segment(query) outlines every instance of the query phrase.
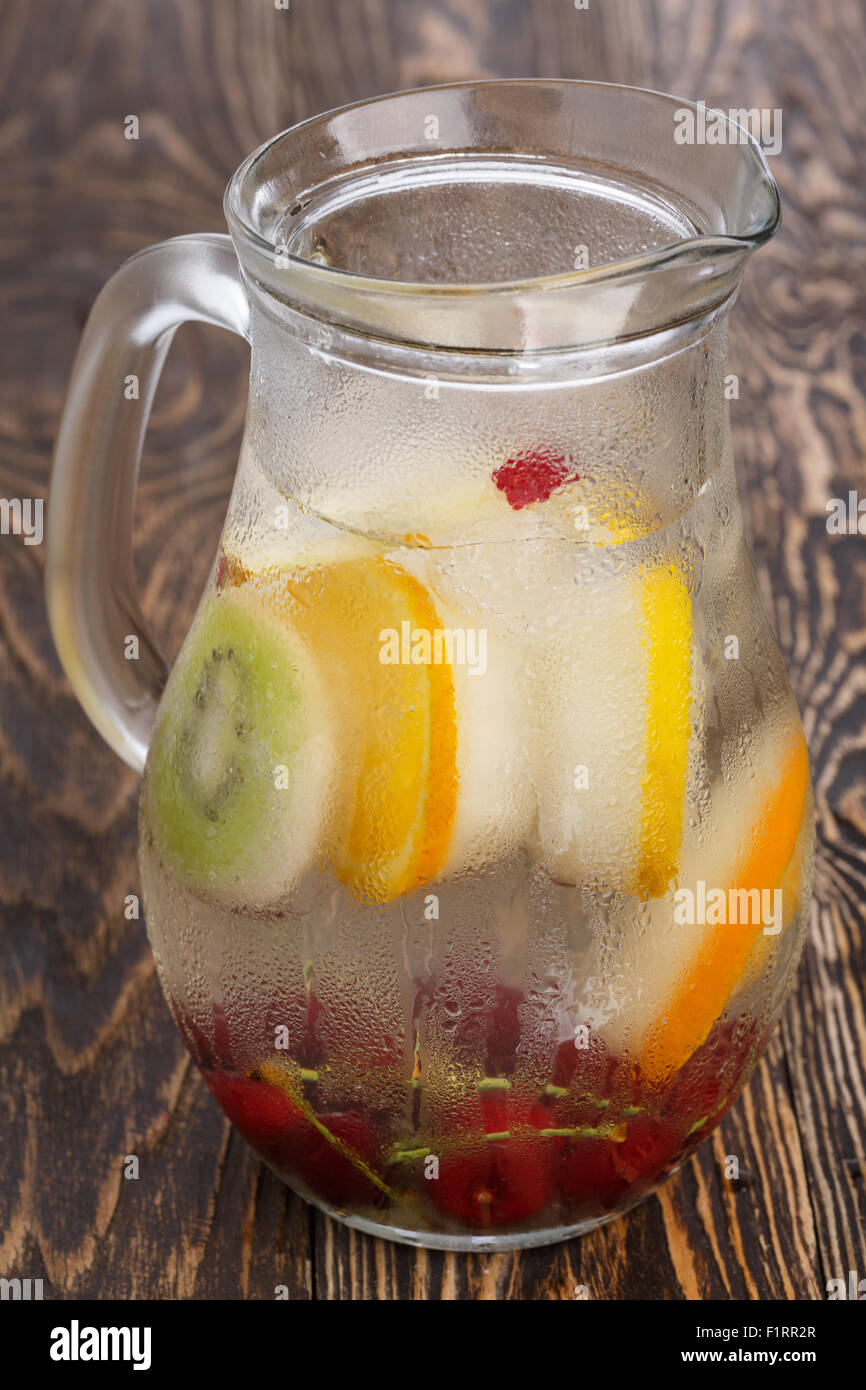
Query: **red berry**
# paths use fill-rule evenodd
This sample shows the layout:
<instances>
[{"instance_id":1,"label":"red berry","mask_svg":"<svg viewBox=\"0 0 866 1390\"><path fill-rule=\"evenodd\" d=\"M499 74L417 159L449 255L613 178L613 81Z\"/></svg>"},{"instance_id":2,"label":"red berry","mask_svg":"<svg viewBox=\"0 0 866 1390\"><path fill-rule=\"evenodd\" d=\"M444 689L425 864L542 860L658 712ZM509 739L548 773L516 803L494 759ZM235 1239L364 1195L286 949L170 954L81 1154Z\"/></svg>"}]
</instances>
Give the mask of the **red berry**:
<instances>
[{"instance_id":1,"label":"red berry","mask_svg":"<svg viewBox=\"0 0 866 1390\"><path fill-rule=\"evenodd\" d=\"M482 1096L480 1123L473 1125L469 1118L451 1137L455 1147L440 1157L438 1177L424 1183L436 1205L442 1211L470 1228L495 1229L525 1221L548 1203L554 1188L554 1151L550 1141L533 1133L549 1124L548 1107L514 1100L505 1092ZM487 1139L484 1135L504 1135L508 1137Z\"/></svg>"},{"instance_id":2,"label":"red berry","mask_svg":"<svg viewBox=\"0 0 866 1390\"><path fill-rule=\"evenodd\" d=\"M609 1135L562 1137L556 1140L560 1155L558 1182L560 1193L575 1207L574 1215L588 1215L613 1207L630 1193L651 1187L700 1141L711 1126L694 1127L702 1120L718 1121L734 1099L755 1051L756 1028L746 1015L734 1023L719 1024L663 1092L652 1091L643 1083L639 1069L609 1052L601 1040L593 1037L589 1049L575 1049L570 1041L560 1044L554 1070L554 1084L567 1087L567 1093L553 1102L551 1128L612 1127Z\"/></svg>"},{"instance_id":3,"label":"red berry","mask_svg":"<svg viewBox=\"0 0 866 1390\"><path fill-rule=\"evenodd\" d=\"M202 1070L212 1069L216 1064L212 1049L203 1032L192 1019L186 1009L174 999L171 1003L172 1013L187 1049Z\"/></svg>"},{"instance_id":4,"label":"red berry","mask_svg":"<svg viewBox=\"0 0 866 1390\"><path fill-rule=\"evenodd\" d=\"M614 1151L617 1145L607 1138L577 1138L572 1140L558 1140L559 1160L558 1187L561 1194L568 1201L572 1218L590 1217L612 1208L627 1192L629 1184L614 1162Z\"/></svg>"},{"instance_id":5,"label":"red berry","mask_svg":"<svg viewBox=\"0 0 866 1390\"><path fill-rule=\"evenodd\" d=\"M218 1069L247 1072L274 1054L278 1026L286 1026L289 1036L289 1046L285 1054L293 1058L303 1068L313 1069L321 1064L324 1055L317 1036L317 1020L321 1012L321 1005L313 992L300 989L293 993L276 990L269 994L251 987L242 993L233 993L225 1003L213 1003L211 1021L211 1041L202 1027L179 1005L175 1005L175 1017L188 1049L204 1071Z\"/></svg>"},{"instance_id":6,"label":"red berry","mask_svg":"<svg viewBox=\"0 0 866 1390\"><path fill-rule=\"evenodd\" d=\"M687 1131L700 1120L712 1119L715 1124L733 1103L748 1072L750 1063L761 1049L756 1047L757 1025L751 1015L745 1014L735 1020L718 1023L703 1044L681 1068L661 1102L661 1111L666 1115L679 1119Z\"/></svg>"},{"instance_id":7,"label":"red berry","mask_svg":"<svg viewBox=\"0 0 866 1390\"><path fill-rule=\"evenodd\" d=\"M360 1167L328 1140L305 1116L292 1130L283 1166L302 1179L314 1195L334 1206L342 1208L363 1205L383 1206L387 1201L385 1194L369 1178ZM327 1112L316 1116L319 1123L335 1138L341 1141L374 1173L378 1146L374 1130L367 1118L356 1112Z\"/></svg>"},{"instance_id":8,"label":"red berry","mask_svg":"<svg viewBox=\"0 0 866 1390\"><path fill-rule=\"evenodd\" d=\"M613 1161L617 1170L630 1186L650 1186L668 1170L684 1150L685 1143L681 1128L660 1118L648 1115L640 1115L628 1119L625 1140L612 1145Z\"/></svg>"},{"instance_id":9,"label":"red berry","mask_svg":"<svg viewBox=\"0 0 866 1390\"><path fill-rule=\"evenodd\" d=\"M544 447L527 453L520 453L495 470L492 476L497 488L504 493L509 504L516 511L532 503L547 500L555 490L566 484L579 481L579 475L573 470L573 460L566 461L565 455L557 455Z\"/></svg>"},{"instance_id":10,"label":"red berry","mask_svg":"<svg viewBox=\"0 0 866 1390\"><path fill-rule=\"evenodd\" d=\"M554 1063L553 1084L558 1087L564 1087L579 1095L593 1096L599 1099L609 1099L613 1088L613 1079L620 1060L612 1054L599 1036L590 1034L588 1047L576 1047L574 1039L570 1038L559 1044Z\"/></svg>"},{"instance_id":11,"label":"red berry","mask_svg":"<svg viewBox=\"0 0 866 1390\"><path fill-rule=\"evenodd\" d=\"M456 991L443 988L435 989L431 981L417 989L412 1023L417 1033L426 1034L429 1016L437 1016L439 1039L435 1045L441 1049L443 1033L447 1034L445 1046L450 1046L462 1065L481 1065L486 1076L507 1077L513 1071L521 1035L520 1011L524 1001L524 994L520 989L500 984L463 993L452 1005L451 1000Z\"/></svg>"},{"instance_id":12,"label":"red berry","mask_svg":"<svg viewBox=\"0 0 866 1390\"><path fill-rule=\"evenodd\" d=\"M634 1113L644 1100L639 1072L623 1058L613 1055L599 1037L592 1035L589 1048L575 1048L571 1039L561 1045L556 1058L555 1084L568 1086L568 1093L554 1101L554 1127L606 1129L607 1134L563 1136L556 1140L560 1152L559 1191L568 1201L573 1219L598 1215L616 1206L646 1169L660 1170L667 1150L659 1136L660 1155L656 1163L652 1141L656 1140L655 1128L646 1129L643 1117Z\"/></svg>"},{"instance_id":13,"label":"red berry","mask_svg":"<svg viewBox=\"0 0 866 1390\"><path fill-rule=\"evenodd\" d=\"M616 1122L641 1103L640 1079L634 1068L622 1058L611 1053L601 1038L592 1034L588 1048L576 1048L570 1039L560 1044L555 1060L553 1077L555 1086L566 1088L567 1094L554 1100L555 1127L596 1127Z\"/></svg>"},{"instance_id":14,"label":"red berry","mask_svg":"<svg viewBox=\"0 0 866 1390\"><path fill-rule=\"evenodd\" d=\"M486 1036L486 1075L491 1076L507 1076L513 1071L521 1032L521 1024L519 1012L524 996L521 990L497 984L494 990L493 1006L487 1017Z\"/></svg>"},{"instance_id":15,"label":"red berry","mask_svg":"<svg viewBox=\"0 0 866 1390\"><path fill-rule=\"evenodd\" d=\"M253 1077L235 1076L220 1072L206 1073L207 1084L227 1116L249 1142L272 1164L303 1180L315 1195L335 1206L382 1204L383 1194L351 1157L331 1142L295 1102L277 1087ZM365 1117L355 1112L334 1112L315 1116L318 1122L329 1134L343 1143L368 1167L373 1169L377 1146L374 1131Z\"/></svg>"},{"instance_id":16,"label":"red berry","mask_svg":"<svg viewBox=\"0 0 866 1390\"><path fill-rule=\"evenodd\" d=\"M462 1015L455 1029L455 1041L458 1047L467 1049L475 1055L481 1054L486 1076L506 1076L513 1072L521 1033L519 1011L525 997L520 989L496 984L490 996L464 1002Z\"/></svg>"},{"instance_id":17,"label":"red berry","mask_svg":"<svg viewBox=\"0 0 866 1390\"><path fill-rule=\"evenodd\" d=\"M581 1137L556 1141L561 1145L558 1184L560 1192L574 1208L573 1216L590 1216L612 1208L632 1191L651 1186L675 1163L685 1147L680 1130L657 1118L638 1114L625 1122L625 1137L619 1139L611 1136Z\"/></svg>"},{"instance_id":18,"label":"red berry","mask_svg":"<svg viewBox=\"0 0 866 1390\"><path fill-rule=\"evenodd\" d=\"M207 1084L226 1115L246 1139L269 1161L282 1167L285 1163L289 1137L303 1116L298 1106L279 1089L260 1080L211 1070L205 1074Z\"/></svg>"}]
</instances>

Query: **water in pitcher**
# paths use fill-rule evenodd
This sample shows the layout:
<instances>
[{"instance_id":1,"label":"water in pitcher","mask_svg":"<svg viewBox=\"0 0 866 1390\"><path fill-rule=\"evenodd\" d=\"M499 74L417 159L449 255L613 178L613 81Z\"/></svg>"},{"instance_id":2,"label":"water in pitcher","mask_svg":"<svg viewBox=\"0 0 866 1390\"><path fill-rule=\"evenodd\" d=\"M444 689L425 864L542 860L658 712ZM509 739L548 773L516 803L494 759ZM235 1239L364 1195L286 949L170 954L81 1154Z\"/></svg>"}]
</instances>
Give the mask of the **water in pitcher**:
<instances>
[{"instance_id":1,"label":"water in pitcher","mask_svg":"<svg viewBox=\"0 0 866 1390\"><path fill-rule=\"evenodd\" d=\"M559 443L510 448L488 420L482 430L489 461L453 486L394 495L312 488L302 507L288 500L246 443L217 566L165 693L143 791L141 865L151 939L174 1015L216 1098L249 1141L298 1191L360 1224L431 1242L471 1230L480 1241L573 1231L624 1209L680 1162L733 1102L759 1054L800 946L810 864L808 769L798 716L757 600L743 583L744 545L728 455L678 511L626 466L611 477Z\"/></svg>"}]
</instances>

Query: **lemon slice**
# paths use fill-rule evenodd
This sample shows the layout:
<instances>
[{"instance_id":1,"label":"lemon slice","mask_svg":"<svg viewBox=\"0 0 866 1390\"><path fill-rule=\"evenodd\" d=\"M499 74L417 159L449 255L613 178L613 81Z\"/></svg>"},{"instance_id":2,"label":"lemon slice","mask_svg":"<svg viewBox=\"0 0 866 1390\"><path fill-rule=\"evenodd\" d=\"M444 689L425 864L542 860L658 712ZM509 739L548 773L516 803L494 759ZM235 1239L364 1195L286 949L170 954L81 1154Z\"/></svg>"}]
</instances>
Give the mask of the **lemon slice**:
<instances>
[{"instance_id":1,"label":"lemon slice","mask_svg":"<svg viewBox=\"0 0 866 1390\"><path fill-rule=\"evenodd\" d=\"M677 871L681 849L691 734L693 667L691 595L685 573L674 561L648 561L640 568L618 552L617 563L576 591L569 614L533 648L530 675L534 689L533 716L541 857L548 872L560 882L603 886L641 897L661 897Z\"/></svg>"},{"instance_id":2,"label":"lemon slice","mask_svg":"<svg viewBox=\"0 0 866 1390\"><path fill-rule=\"evenodd\" d=\"M679 863L685 805L689 753L692 674L692 630L691 597L682 571L673 562L652 567L639 579L641 624L647 659L646 692L645 761L642 782L640 842L635 886L638 896L661 897L676 874Z\"/></svg>"}]
</instances>

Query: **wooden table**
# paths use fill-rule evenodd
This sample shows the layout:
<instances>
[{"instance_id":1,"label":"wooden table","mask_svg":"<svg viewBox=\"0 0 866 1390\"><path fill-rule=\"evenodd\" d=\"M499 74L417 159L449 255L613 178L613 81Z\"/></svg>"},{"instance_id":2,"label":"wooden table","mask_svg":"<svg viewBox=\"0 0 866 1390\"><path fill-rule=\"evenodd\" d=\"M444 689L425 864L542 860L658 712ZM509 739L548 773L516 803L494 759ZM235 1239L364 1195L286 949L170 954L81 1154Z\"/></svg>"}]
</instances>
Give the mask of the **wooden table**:
<instances>
[{"instance_id":1,"label":"wooden table","mask_svg":"<svg viewBox=\"0 0 866 1390\"><path fill-rule=\"evenodd\" d=\"M743 498L761 585L803 709L815 772L820 848L811 935L795 993L749 1090L707 1145L670 1183L630 1215L579 1241L533 1252L472 1258L411 1251L349 1233L288 1194L223 1119L185 1053L160 992L142 923L124 920L124 895L136 891L136 780L104 746L77 706L53 652L42 600L44 549L0 537L0 983L0 1275L43 1278L50 1297L271 1298L280 1283L296 1298L571 1299L581 1283L598 1299L821 1299L827 1278L866 1273L866 1025L862 993L866 868L866 541L826 533L826 501L866 485L866 13L860 0L594 0L581 12L567 0L293 0L287 13L265 0L5 0L0 21L0 138L5 168L0 231L4 320L0 382L0 496L46 497L57 418L80 329L99 288L124 258L154 240L189 231L222 230L221 192L241 157L270 134L324 108L396 88L478 76L563 76L616 80L704 98L712 105L782 107L784 146L773 166L785 204L782 232L755 260L734 314L730 366L741 382L733 417ZM152 622L176 648L211 561L237 454L245 402L246 348L226 333L189 327L179 334L160 387L143 460L137 561ZM735 1188L723 1179L721 1163L735 1152L752 1177ZM137 1183L122 1177L122 1157L135 1152L142 1163ZM140 140L124 139L124 117L139 116Z\"/></svg>"}]
</instances>

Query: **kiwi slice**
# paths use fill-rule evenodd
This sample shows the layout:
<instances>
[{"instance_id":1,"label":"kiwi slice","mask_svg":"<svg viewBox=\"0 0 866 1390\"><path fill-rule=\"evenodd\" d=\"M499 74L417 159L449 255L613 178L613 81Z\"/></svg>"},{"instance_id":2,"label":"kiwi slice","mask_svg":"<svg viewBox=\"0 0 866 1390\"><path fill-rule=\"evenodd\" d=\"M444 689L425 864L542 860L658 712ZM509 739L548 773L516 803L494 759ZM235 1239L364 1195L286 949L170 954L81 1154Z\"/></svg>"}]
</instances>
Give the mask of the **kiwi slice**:
<instances>
[{"instance_id":1,"label":"kiwi slice","mask_svg":"<svg viewBox=\"0 0 866 1390\"><path fill-rule=\"evenodd\" d=\"M289 888L302 863L314 851L317 826L316 807L323 799L322 729L310 730L311 711L321 727L322 707L310 658L293 632L252 591L229 590L206 600L186 641L164 695L151 748L146 789L147 817L161 853L186 880L252 904L264 902Z\"/></svg>"}]
</instances>

